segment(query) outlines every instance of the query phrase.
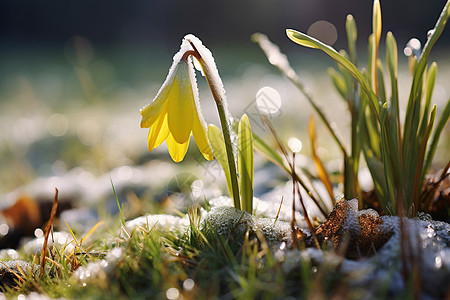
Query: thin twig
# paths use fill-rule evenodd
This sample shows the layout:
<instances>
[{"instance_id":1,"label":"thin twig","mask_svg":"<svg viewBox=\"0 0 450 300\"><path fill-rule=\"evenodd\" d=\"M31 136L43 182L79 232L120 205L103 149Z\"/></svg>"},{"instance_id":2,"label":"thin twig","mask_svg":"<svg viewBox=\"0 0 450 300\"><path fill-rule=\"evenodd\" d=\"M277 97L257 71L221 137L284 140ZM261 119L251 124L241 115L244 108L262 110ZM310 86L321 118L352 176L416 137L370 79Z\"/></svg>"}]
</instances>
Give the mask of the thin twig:
<instances>
[{"instance_id":1,"label":"thin twig","mask_svg":"<svg viewBox=\"0 0 450 300\"><path fill-rule=\"evenodd\" d=\"M284 197L283 195L281 198L281 199L279 207L277 213L276 217L274 221L274 224L277 222L281 209L283 203Z\"/></svg>"},{"instance_id":2,"label":"thin twig","mask_svg":"<svg viewBox=\"0 0 450 300\"><path fill-rule=\"evenodd\" d=\"M291 227L292 243L292 247L295 249L298 245L297 237L296 232L296 222L295 213L296 209L295 208L295 202L296 188L297 186L295 180L293 179L293 186L292 203L292 210ZM293 175L295 171L292 168L292 178L295 178L294 177ZM295 159L295 152L293 155L293 159Z\"/></svg>"},{"instance_id":3,"label":"thin twig","mask_svg":"<svg viewBox=\"0 0 450 300\"><path fill-rule=\"evenodd\" d=\"M47 251L48 251L47 247L48 239L52 226L54 218L56 214L58 205L58 190L59 189L55 188L55 193L54 200L52 206L50 217L45 229L45 236L41 257L41 266L40 277L42 278L44 274Z\"/></svg>"},{"instance_id":4,"label":"thin twig","mask_svg":"<svg viewBox=\"0 0 450 300\"><path fill-rule=\"evenodd\" d=\"M263 124L268 128L272 135L280 152L282 153L289 167L283 164L283 169L290 175L295 176L292 178L299 183L304 189L308 194L313 201L321 212L324 217L327 217L328 214L324 208L320 204L318 199L314 195L308 188L301 178L299 177L297 173L292 174L292 170L296 166L290 161L288 153L285 147L271 123L269 119L265 116L261 116Z\"/></svg>"}]
</instances>

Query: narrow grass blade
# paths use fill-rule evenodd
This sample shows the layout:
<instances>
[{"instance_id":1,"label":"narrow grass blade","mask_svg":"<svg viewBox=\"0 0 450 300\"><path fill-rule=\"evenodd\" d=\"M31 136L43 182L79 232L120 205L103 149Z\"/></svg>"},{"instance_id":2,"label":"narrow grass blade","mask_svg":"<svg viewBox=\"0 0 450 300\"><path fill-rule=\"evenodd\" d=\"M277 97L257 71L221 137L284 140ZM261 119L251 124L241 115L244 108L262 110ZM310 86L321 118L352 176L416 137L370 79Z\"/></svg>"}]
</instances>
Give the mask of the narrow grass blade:
<instances>
[{"instance_id":1,"label":"narrow grass blade","mask_svg":"<svg viewBox=\"0 0 450 300\"><path fill-rule=\"evenodd\" d=\"M393 141L390 137L392 134L389 127L388 119L387 102L382 107L380 115L381 121L381 156L384 169L385 191L384 193L389 197L385 200L389 202L395 207L398 195L396 195L396 182L395 177L397 174L397 179L399 173L396 167L393 166L397 164L395 153L398 150L393 148L391 142Z\"/></svg>"},{"instance_id":2,"label":"narrow grass blade","mask_svg":"<svg viewBox=\"0 0 450 300\"><path fill-rule=\"evenodd\" d=\"M341 74L344 78L346 82L348 92L346 98L350 105L352 104L357 81L349 71L344 67L340 64L337 64L339 70ZM347 59L350 59L346 51L341 49L338 53Z\"/></svg>"},{"instance_id":3,"label":"narrow grass blade","mask_svg":"<svg viewBox=\"0 0 450 300\"><path fill-rule=\"evenodd\" d=\"M391 120L391 124L396 132L396 149L400 149L401 141L401 129L399 111L399 105L398 82L398 56L397 43L394 36L393 36L392 32L388 32L386 38L386 60L388 72L389 72L391 88L390 107L391 113L390 117L392 121ZM400 163L402 163L402 159L400 155ZM398 154L401 155L401 152Z\"/></svg>"},{"instance_id":4,"label":"narrow grass blade","mask_svg":"<svg viewBox=\"0 0 450 300\"><path fill-rule=\"evenodd\" d=\"M363 152L372 178L374 182L374 187L378 197L380 203L384 211L394 215L394 207L390 206L385 192L387 189L384 176L384 167L382 162L377 158L376 158L374 154L370 149L364 148Z\"/></svg>"},{"instance_id":5,"label":"narrow grass blade","mask_svg":"<svg viewBox=\"0 0 450 300\"><path fill-rule=\"evenodd\" d=\"M391 81L391 99L393 104L398 101L398 85L397 81L398 77L398 52L397 43L394 36L393 36L392 32L388 32L386 36L386 61Z\"/></svg>"},{"instance_id":6,"label":"narrow grass blade","mask_svg":"<svg viewBox=\"0 0 450 300\"><path fill-rule=\"evenodd\" d=\"M429 145L424 163L422 178L429 169L436 150L442 132L449 118L450 114L450 97L445 107L441 114L441 115L438 121L433 134L430 140Z\"/></svg>"},{"instance_id":7,"label":"narrow grass blade","mask_svg":"<svg viewBox=\"0 0 450 300\"><path fill-rule=\"evenodd\" d=\"M379 98L381 103L383 103L383 104L387 102L386 91L385 92L384 76L383 78L384 72L383 67L380 61L378 59L377 66L377 82L378 94L378 98Z\"/></svg>"},{"instance_id":8,"label":"narrow grass blade","mask_svg":"<svg viewBox=\"0 0 450 300\"><path fill-rule=\"evenodd\" d=\"M431 112L430 121L426 130L425 136L423 138L420 145L420 149L418 155L418 159L416 167L414 179L414 183L412 197L412 203L414 203L413 210L413 215L415 216L419 207L419 198L422 186L423 180L423 164L425 156L426 149L430 134L433 127L436 115L436 106L434 105Z\"/></svg>"},{"instance_id":9,"label":"narrow grass blade","mask_svg":"<svg viewBox=\"0 0 450 300\"><path fill-rule=\"evenodd\" d=\"M381 143L380 138L381 134L379 128L379 127L376 121L373 117L372 111L366 107L362 108L364 113L363 120L364 118L363 125L365 128L365 135L363 138L369 146L372 151L373 151L375 156L378 158L382 157L381 156L380 143Z\"/></svg>"},{"instance_id":10,"label":"narrow grass blade","mask_svg":"<svg viewBox=\"0 0 450 300\"><path fill-rule=\"evenodd\" d=\"M240 175L240 190L241 208L252 214L253 190L253 185L254 165L252 133L248 117L245 113L241 118L239 123L238 136L238 154L237 159L238 171Z\"/></svg>"},{"instance_id":11,"label":"narrow grass blade","mask_svg":"<svg viewBox=\"0 0 450 300\"><path fill-rule=\"evenodd\" d=\"M430 109L431 103L431 99L433 92L435 84L437 72L437 65L434 61L426 73L426 80L424 86L425 93L424 91L425 102L422 115L421 118L421 122L419 132L419 139L422 139L426 131L426 130L428 123L429 118L428 114Z\"/></svg>"},{"instance_id":12,"label":"narrow grass blade","mask_svg":"<svg viewBox=\"0 0 450 300\"><path fill-rule=\"evenodd\" d=\"M381 9L379 0L374 0L373 5L372 28L373 29L372 36L373 41L372 44L373 49L371 58L373 67L372 72L372 89L375 91L376 95L379 95L378 90L378 74L376 66L377 66L378 58L379 47L380 43L382 26L381 13Z\"/></svg>"},{"instance_id":13,"label":"narrow grass blade","mask_svg":"<svg viewBox=\"0 0 450 300\"><path fill-rule=\"evenodd\" d=\"M427 60L432 48L442 33L446 25L450 15L450 0L448 0L445 5L439 17L433 30L431 30L426 43L424 47L418 64L419 64L418 68L422 69L422 73L425 68Z\"/></svg>"},{"instance_id":14,"label":"narrow grass blade","mask_svg":"<svg viewBox=\"0 0 450 300\"><path fill-rule=\"evenodd\" d=\"M103 221L102 220L95 224L94 226L80 241L80 245L86 240L87 240L90 235L92 235L93 231L94 233L95 231L99 226L103 224Z\"/></svg>"},{"instance_id":15,"label":"narrow grass blade","mask_svg":"<svg viewBox=\"0 0 450 300\"><path fill-rule=\"evenodd\" d=\"M82 244L77 241L79 240L77 240L75 235L69 224L65 221L66 225L67 226L69 230L76 245L79 246Z\"/></svg>"},{"instance_id":16,"label":"narrow grass blade","mask_svg":"<svg viewBox=\"0 0 450 300\"><path fill-rule=\"evenodd\" d=\"M333 84L338 92L344 100L347 100L348 94L347 82L342 74L338 72L333 68L329 68L327 74L328 72L328 74L332 80Z\"/></svg>"},{"instance_id":17,"label":"narrow grass blade","mask_svg":"<svg viewBox=\"0 0 450 300\"><path fill-rule=\"evenodd\" d=\"M414 75L407 107L405 121L404 139L406 140L413 139L414 134L411 128L418 128L414 126L417 121L415 122L417 110L417 102L419 98L422 87L421 83L423 75L426 69L429 55L433 46L443 31L446 25L450 15L450 0L448 0L445 5L437 22L433 30L431 30L421 55L414 70ZM404 144L403 152L407 153L411 145Z\"/></svg>"},{"instance_id":18,"label":"narrow grass blade","mask_svg":"<svg viewBox=\"0 0 450 300\"><path fill-rule=\"evenodd\" d=\"M110 182L112 187L114 196L116 200L117 205L119 210L121 221L122 226L125 228L125 221L124 214L122 208L122 206L119 201L114 185L112 180L110 177Z\"/></svg>"},{"instance_id":19,"label":"narrow grass blade","mask_svg":"<svg viewBox=\"0 0 450 300\"><path fill-rule=\"evenodd\" d=\"M348 48L349 52L350 60L355 66L356 64L356 48L357 32L357 28L356 23L352 15L348 14L346 18L346 22L345 24L348 43Z\"/></svg>"},{"instance_id":20,"label":"narrow grass blade","mask_svg":"<svg viewBox=\"0 0 450 300\"><path fill-rule=\"evenodd\" d=\"M373 71L374 67L374 63L373 58L374 54L373 53L374 49L373 44L374 42L373 33L371 33L368 38L367 49L367 55L368 57L366 74L365 74L367 78L367 82L370 83L370 87L372 88L373 77L374 73Z\"/></svg>"},{"instance_id":21,"label":"narrow grass blade","mask_svg":"<svg viewBox=\"0 0 450 300\"><path fill-rule=\"evenodd\" d=\"M308 125L311 143L312 153L315 164L318 171L318 174L319 178L325 186L329 195L331 199L334 199L333 190L331 182L328 176L328 174L323 165L322 162L319 157L316 150L317 149L316 140L315 129L314 118L312 114L309 120L309 127Z\"/></svg>"},{"instance_id":22,"label":"narrow grass blade","mask_svg":"<svg viewBox=\"0 0 450 300\"><path fill-rule=\"evenodd\" d=\"M427 113L429 109L433 92L435 84L437 73L437 63L433 62L430 67L427 73L426 92L425 94L426 104L424 112Z\"/></svg>"}]
</instances>

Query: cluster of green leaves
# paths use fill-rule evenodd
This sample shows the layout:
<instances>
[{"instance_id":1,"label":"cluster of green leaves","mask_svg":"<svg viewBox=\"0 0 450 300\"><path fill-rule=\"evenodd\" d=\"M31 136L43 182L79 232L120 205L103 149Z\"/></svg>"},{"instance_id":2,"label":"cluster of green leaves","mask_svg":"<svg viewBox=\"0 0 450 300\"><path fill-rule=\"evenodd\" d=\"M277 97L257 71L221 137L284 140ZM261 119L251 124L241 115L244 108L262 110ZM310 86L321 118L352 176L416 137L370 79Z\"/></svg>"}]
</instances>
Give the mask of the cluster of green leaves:
<instances>
[{"instance_id":1,"label":"cluster of green leaves","mask_svg":"<svg viewBox=\"0 0 450 300\"><path fill-rule=\"evenodd\" d=\"M413 78L402 129L399 102L397 43L392 33L388 32L386 36L386 63L391 87L390 98L387 94L384 81L384 67L378 56L381 37L381 10L379 1L375 0L373 7L373 32L369 38L369 56L367 69L357 68L356 51L357 27L352 15L347 16L346 27L348 42L348 53L343 50L339 52L333 48L304 33L288 29L287 34L291 40L303 46L321 50L338 63L338 69L331 69L329 73L338 92L347 103L351 118L351 150L349 154L343 143L332 130L330 123L308 94L307 98L332 134L344 155L344 194L347 199L355 197L362 199L357 177L362 152L372 176L379 201L385 213L394 214L402 213L405 209L409 215L414 216L425 204L421 199L421 190L424 184L425 175L430 166L441 134L450 114L450 101L448 101L436 125L436 106L431 107L431 99L438 67L434 62L428 68L428 58L432 47L444 29L450 14L450 0L446 3L434 29L431 32L419 58L413 58L412 68ZM278 67L303 91L303 87L294 73L287 67L279 64Z\"/></svg>"}]
</instances>

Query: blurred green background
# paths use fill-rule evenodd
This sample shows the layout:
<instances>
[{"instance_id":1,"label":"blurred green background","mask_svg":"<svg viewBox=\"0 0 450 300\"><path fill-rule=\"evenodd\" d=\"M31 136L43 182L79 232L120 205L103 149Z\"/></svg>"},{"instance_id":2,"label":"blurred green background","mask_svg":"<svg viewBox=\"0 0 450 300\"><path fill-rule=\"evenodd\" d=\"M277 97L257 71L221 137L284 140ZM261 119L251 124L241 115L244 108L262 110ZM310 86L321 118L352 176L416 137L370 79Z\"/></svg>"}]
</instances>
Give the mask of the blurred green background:
<instances>
[{"instance_id":1,"label":"blurred green background","mask_svg":"<svg viewBox=\"0 0 450 300\"><path fill-rule=\"evenodd\" d=\"M324 54L295 45L285 37L285 28L291 28L310 33L334 45L338 49L345 47L344 23L347 14L352 13L358 23L361 61L366 61L365 47L371 26L372 1L351 0L347 1L303 0L257 1L48 1L2 0L0 4L0 194L6 193L41 176L59 176L74 168L80 167L96 175L100 175L120 166L139 165L155 158L169 160L163 148L149 155L146 150L146 130L139 128L139 109L154 97L165 77L184 35L193 32L212 52L224 81L232 115L253 114L255 95L261 87L270 86L278 91L282 100L280 111L272 120L283 137L295 136L304 141L305 153L308 153L306 127L308 116L312 111L299 92L270 65L260 49L250 41L250 35L255 32L265 33L285 51L307 87L345 134L349 120L344 104L334 92L325 70L334 64ZM416 37L424 43L427 31L433 27L445 1L403 1L382 1L383 35L389 29L396 36L400 51L411 37ZM450 59L447 53L450 45L450 34L447 28L432 53L432 59L439 61L439 70L434 102L443 107L449 97ZM198 78L201 102L207 121L218 124L213 102L203 79ZM322 158L332 160L338 153L330 143L326 132L318 128ZM401 54L401 96L406 97L410 81L405 58ZM254 117L252 127L263 136L269 136ZM441 146L436 155L445 162L446 151ZM187 156L198 154L193 146Z\"/></svg>"}]
</instances>

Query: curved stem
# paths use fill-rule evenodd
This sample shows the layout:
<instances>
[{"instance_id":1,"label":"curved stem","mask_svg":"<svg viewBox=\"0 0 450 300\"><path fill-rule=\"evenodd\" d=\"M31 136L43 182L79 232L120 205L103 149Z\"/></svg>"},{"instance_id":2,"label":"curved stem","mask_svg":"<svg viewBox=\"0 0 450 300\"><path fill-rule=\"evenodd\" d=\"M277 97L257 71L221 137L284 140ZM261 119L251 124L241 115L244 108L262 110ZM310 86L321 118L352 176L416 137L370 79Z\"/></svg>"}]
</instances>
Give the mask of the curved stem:
<instances>
[{"instance_id":1,"label":"curved stem","mask_svg":"<svg viewBox=\"0 0 450 300\"><path fill-rule=\"evenodd\" d=\"M241 209L240 204L240 196L238 182L238 176L236 166L236 162L233 150L231 139L231 132L230 123L227 117L227 113L225 105L225 99L223 99L221 92L217 89L222 86L212 81L213 76L211 71L207 63L202 57L192 41L189 41L194 51L188 51L183 55L183 59L184 58L190 55L195 57L202 67L206 79L211 91L217 107L226 149L228 165L229 165L231 181L232 196L235 208Z\"/></svg>"}]
</instances>

